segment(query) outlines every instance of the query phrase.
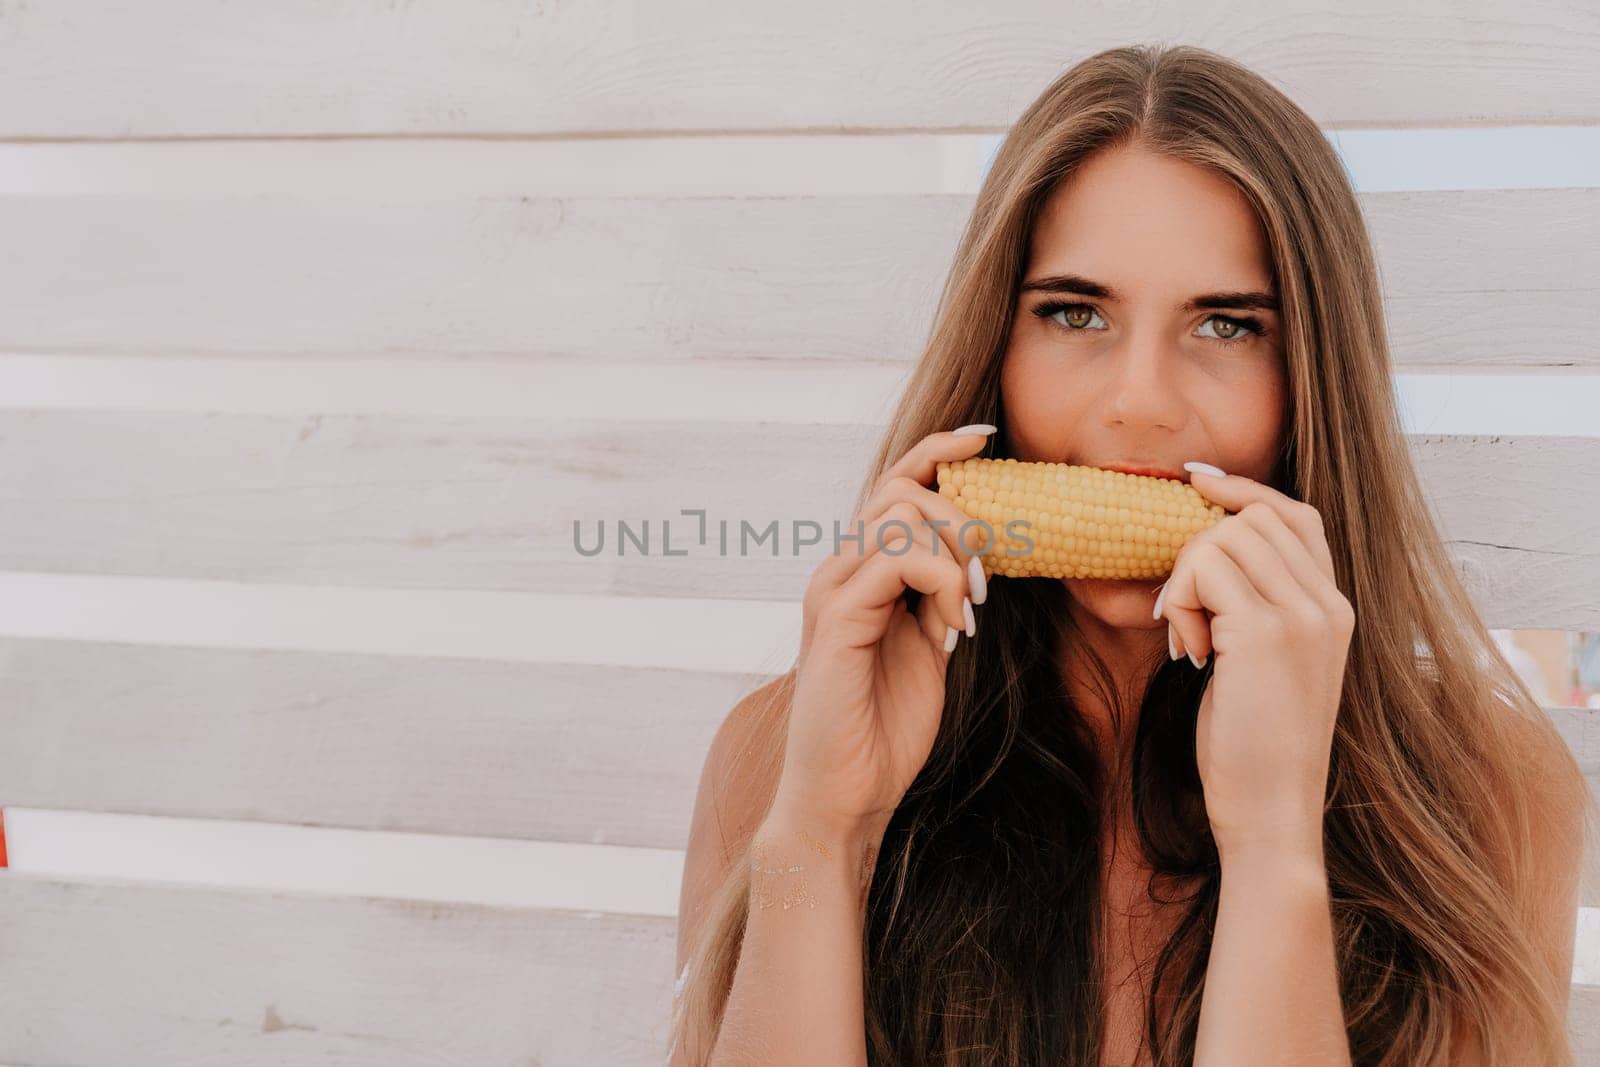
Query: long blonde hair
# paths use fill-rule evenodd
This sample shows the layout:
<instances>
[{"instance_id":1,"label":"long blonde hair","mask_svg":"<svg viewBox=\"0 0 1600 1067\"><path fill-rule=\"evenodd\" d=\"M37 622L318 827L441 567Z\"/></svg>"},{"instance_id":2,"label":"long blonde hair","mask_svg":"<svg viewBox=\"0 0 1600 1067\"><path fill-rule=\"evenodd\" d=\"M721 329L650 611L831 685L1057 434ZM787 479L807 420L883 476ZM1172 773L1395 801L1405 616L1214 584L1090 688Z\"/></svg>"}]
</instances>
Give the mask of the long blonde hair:
<instances>
[{"instance_id":1,"label":"long blonde hair","mask_svg":"<svg viewBox=\"0 0 1600 1067\"><path fill-rule=\"evenodd\" d=\"M1552 975L1531 929L1540 902L1530 847L1544 795L1582 795L1586 848L1597 819L1578 765L1475 611L1426 505L1396 411L1377 268L1357 199L1337 156L1316 124L1281 92L1243 66L1201 48L1144 46L1107 49L1066 70L1018 119L989 168L942 292L932 331L855 499L858 512L885 468L926 434L982 420L1001 427L994 444L1007 441L999 375L1033 224L1052 189L1097 151L1132 143L1207 168L1237 183L1264 225L1280 301L1292 412L1274 485L1321 511L1340 588L1357 613L1330 761L1324 844L1345 1022L1356 1064L1439 1064L1474 1046L1485 1063L1571 1064L1562 1005L1571 975ZM1078 639L1061 582L993 581L982 628L952 654L942 721L930 758L895 812L880 846L864 932L866 1038L872 1063L1095 1064L1101 1044L1101 773L1086 726L1061 682L1059 651ZM1158 657L1138 708L1132 789L1139 842L1158 879L1196 888L1165 900L1186 913L1159 956L1143 1028L1156 1064L1190 1063L1218 897L1219 862L1204 814L1193 750L1196 707L1211 671ZM727 1001L747 915L748 861L741 855L713 897L690 951L687 984L675 1002L671 1038L693 1064L708 1056ZM760 690L745 768L770 800L779 773L795 669ZM1119 725L1127 716L1104 661L1084 647ZM1555 764L1528 766L1519 756L1555 741Z\"/></svg>"}]
</instances>

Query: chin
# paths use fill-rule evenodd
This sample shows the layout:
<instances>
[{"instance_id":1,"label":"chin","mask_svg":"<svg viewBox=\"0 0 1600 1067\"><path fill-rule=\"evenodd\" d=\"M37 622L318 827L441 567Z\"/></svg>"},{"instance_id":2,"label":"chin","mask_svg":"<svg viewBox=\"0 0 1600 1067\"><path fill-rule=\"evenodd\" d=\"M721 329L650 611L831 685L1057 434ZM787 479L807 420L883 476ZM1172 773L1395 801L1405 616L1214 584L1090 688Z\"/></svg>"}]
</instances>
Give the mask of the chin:
<instances>
[{"instance_id":1,"label":"chin","mask_svg":"<svg viewBox=\"0 0 1600 1067\"><path fill-rule=\"evenodd\" d=\"M1123 628L1138 628L1153 629L1162 625L1161 621L1153 618L1152 613L1157 593L1166 578L1126 579L1062 578L1062 582L1067 588L1069 595L1088 611L1106 624Z\"/></svg>"}]
</instances>

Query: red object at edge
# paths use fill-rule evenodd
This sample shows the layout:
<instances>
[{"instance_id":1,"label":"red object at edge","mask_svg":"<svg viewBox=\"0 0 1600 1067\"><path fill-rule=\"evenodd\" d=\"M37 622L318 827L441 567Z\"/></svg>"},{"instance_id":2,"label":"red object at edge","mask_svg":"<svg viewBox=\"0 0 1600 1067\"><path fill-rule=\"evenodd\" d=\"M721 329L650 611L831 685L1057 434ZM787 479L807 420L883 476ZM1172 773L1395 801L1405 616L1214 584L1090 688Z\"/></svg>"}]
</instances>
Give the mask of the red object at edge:
<instances>
[{"instance_id":1,"label":"red object at edge","mask_svg":"<svg viewBox=\"0 0 1600 1067\"><path fill-rule=\"evenodd\" d=\"M4 809L0 807L0 868L7 868L7 859L4 826Z\"/></svg>"}]
</instances>

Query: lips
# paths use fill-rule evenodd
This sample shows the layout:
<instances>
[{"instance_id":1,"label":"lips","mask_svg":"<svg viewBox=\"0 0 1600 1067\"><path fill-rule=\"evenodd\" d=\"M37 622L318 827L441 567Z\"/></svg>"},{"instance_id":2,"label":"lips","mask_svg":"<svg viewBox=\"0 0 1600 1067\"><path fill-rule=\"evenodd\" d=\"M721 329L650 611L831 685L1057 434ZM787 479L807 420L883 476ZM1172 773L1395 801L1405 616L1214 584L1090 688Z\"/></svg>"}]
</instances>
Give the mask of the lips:
<instances>
[{"instance_id":1,"label":"lips","mask_svg":"<svg viewBox=\"0 0 1600 1067\"><path fill-rule=\"evenodd\" d=\"M1180 481L1185 481L1184 474L1160 467L1102 463L1093 465L1103 469L1134 475L1155 477Z\"/></svg>"}]
</instances>

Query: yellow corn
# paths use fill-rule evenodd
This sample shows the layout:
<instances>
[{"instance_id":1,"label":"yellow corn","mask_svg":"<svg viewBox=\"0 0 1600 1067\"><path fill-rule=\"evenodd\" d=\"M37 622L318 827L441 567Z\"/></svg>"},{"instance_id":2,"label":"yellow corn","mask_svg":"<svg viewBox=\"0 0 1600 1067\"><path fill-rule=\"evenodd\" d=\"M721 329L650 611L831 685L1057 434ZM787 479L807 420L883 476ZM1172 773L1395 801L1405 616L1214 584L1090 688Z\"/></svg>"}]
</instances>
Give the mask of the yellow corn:
<instances>
[{"instance_id":1,"label":"yellow corn","mask_svg":"<svg viewBox=\"0 0 1600 1067\"><path fill-rule=\"evenodd\" d=\"M1180 548L1190 537L1220 521L1228 513L1185 482L1069 464L1019 461L1013 458L975 458L936 464L938 492L956 502L971 519L989 523L996 543L989 548L983 526L967 526L961 542L979 555L986 576L1140 579L1168 577Z\"/></svg>"}]
</instances>

